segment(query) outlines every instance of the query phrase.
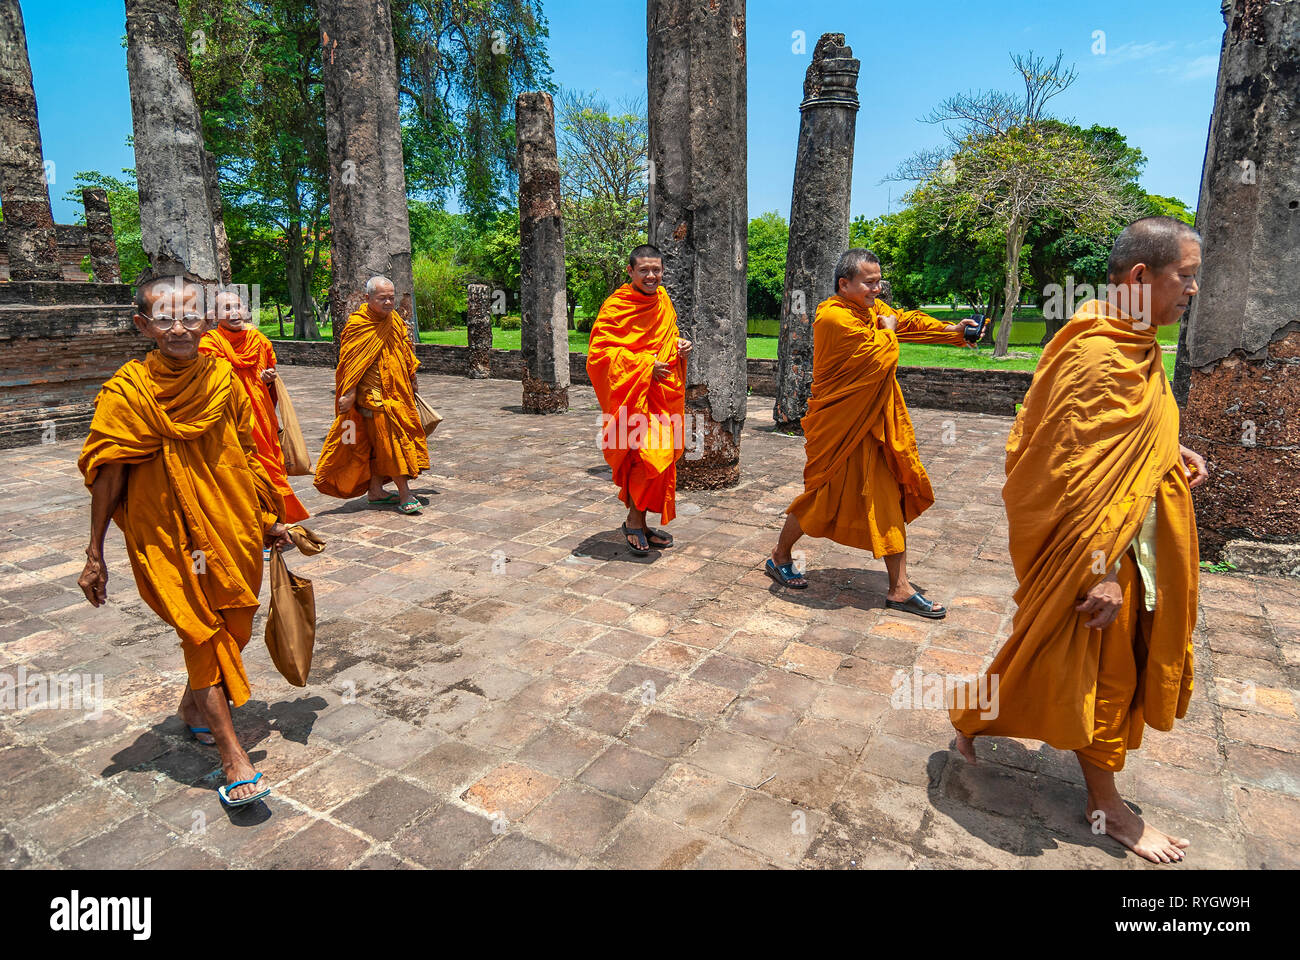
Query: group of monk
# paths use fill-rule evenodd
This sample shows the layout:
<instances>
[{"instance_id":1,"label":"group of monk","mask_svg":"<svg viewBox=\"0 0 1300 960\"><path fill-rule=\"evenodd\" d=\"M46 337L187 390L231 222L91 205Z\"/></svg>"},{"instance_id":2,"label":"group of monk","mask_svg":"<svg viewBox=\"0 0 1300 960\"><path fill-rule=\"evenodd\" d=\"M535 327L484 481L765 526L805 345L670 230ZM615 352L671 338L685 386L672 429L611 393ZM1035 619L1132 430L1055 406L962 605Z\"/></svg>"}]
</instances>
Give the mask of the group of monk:
<instances>
[{"instance_id":1,"label":"group of monk","mask_svg":"<svg viewBox=\"0 0 1300 960\"><path fill-rule=\"evenodd\" d=\"M1180 320L1195 292L1201 256L1200 235L1177 219L1151 216L1122 231L1110 258L1108 298L1085 303L1047 345L1008 441L1005 488L1012 562L1019 582L1013 631L979 682L997 683L1000 708L992 714L951 700L956 750L974 764L976 736L1028 737L1077 754L1087 787L1086 818L1149 861L1180 861L1189 842L1147 826L1119 797L1114 776L1148 724L1164 731L1185 714L1191 689L1198 564L1191 490L1208 476L1204 460L1178 443L1179 420L1155 331ZM274 409L278 380L271 341L250 326L247 305L225 293L205 312L199 308L199 286L184 278L153 277L139 283L135 325L158 349L123 366L103 388L79 464L91 493L91 541L80 585L96 607L107 598L103 542L110 517L121 527L140 595L179 635L189 678L178 713L196 739L217 746L227 781L220 795L230 806L253 802L270 792L234 735L230 710L250 697L240 653L249 639L262 577L261 551L288 544L287 526L308 516L287 482ZM804 492L792 502L765 570L783 589L809 587L791 552L804 534L869 551L887 567L887 608L932 620L949 612L908 579L905 526L936 502L896 376L900 341L962 345L974 320L946 323L918 311L898 312L881 299L881 264L871 252L854 248L839 258L830 295L815 311L812 395L802 424L806 445ZM628 257L628 281L605 300L592 327L586 368L605 417L600 445L627 513L621 528L629 552L641 557L673 546L672 535L648 525L648 513L667 526L675 516L676 462L682 457L689 342L681 337L657 248L643 244ZM390 280L377 276L342 331L335 386L336 415L319 460L314 485L324 494L419 512L409 481L430 465L415 401L417 361ZM629 435L615 426L631 418L652 427Z\"/></svg>"}]
</instances>

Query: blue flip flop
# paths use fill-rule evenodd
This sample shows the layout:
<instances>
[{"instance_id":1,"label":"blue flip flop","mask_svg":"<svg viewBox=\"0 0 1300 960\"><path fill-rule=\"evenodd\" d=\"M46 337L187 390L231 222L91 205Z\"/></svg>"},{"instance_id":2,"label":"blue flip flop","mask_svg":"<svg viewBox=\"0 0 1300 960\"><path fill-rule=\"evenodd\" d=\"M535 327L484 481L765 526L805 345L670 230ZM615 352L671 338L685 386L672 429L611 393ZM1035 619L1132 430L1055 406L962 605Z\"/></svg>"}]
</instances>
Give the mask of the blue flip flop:
<instances>
[{"instance_id":1,"label":"blue flip flop","mask_svg":"<svg viewBox=\"0 0 1300 960\"><path fill-rule=\"evenodd\" d=\"M199 739L197 735L201 733L211 734L212 732L209 728L203 727L187 726L191 734L196 741L206 746L215 746L215 743L208 743Z\"/></svg>"},{"instance_id":2,"label":"blue flip flop","mask_svg":"<svg viewBox=\"0 0 1300 960\"><path fill-rule=\"evenodd\" d=\"M218 791L220 798L225 805L231 807L249 804L262 799L270 794L271 790L268 786L260 792L246 798L235 800L229 798L229 791L243 785L257 783L262 777L262 773L258 772L253 778L219 786Z\"/></svg>"},{"instance_id":3,"label":"blue flip flop","mask_svg":"<svg viewBox=\"0 0 1300 960\"><path fill-rule=\"evenodd\" d=\"M806 589L808 585L805 577L795 569L794 560L778 566L772 558L768 558L765 567L765 572L780 585L795 589ZM804 583L800 584L790 583L795 579L805 579Z\"/></svg>"},{"instance_id":4,"label":"blue flip flop","mask_svg":"<svg viewBox=\"0 0 1300 960\"><path fill-rule=\"evenodd\" d=\"M928 619L942 619L946 617L947 612L946 608L939 611L934 611L935 603L925 598L918 590L906 601L902 602L885 599L887 609L910 613Z\"/></svg>"}]
</instances>

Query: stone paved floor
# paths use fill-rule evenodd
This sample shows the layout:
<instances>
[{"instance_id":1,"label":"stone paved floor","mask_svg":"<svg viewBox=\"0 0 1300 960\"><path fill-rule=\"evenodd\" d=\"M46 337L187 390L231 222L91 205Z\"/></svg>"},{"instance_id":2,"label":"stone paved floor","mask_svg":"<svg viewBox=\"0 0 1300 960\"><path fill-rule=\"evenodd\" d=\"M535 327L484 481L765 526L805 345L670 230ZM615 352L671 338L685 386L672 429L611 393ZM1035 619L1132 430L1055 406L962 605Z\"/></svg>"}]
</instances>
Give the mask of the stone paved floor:
<instances>
[{"instance_id":1,"label":"stone paved floor","mask_svg":"<svg viewBox=\"0 0 1300 960\"><path fill-rule=\"evenodd\" d=\"M116 528L109 534L110 604L96 612L77 591L90 503L75 467L79 441L5 452L0 465L0 673L75 671L104 677L103 715L37 708L0 713L0 864L10 867L1001 867L1146 867L1083 822L1081 780L1072 757L1031 741L980 740L987 762L970 769L946 749L951 734L943 711L891 709L896 671L967 673L983 666L1009 627L1013 584L999 487L1007 418L914 410L923 458L944 500L909 529L913 575L952 610L942 624L882 611L883 565L826 541L803 541L815 586L802 593L778 590L759 570L789 501L801 490L802 442L771 432L771 400L752 398L743 443L743 484L721 493L683 493L674 549L644 560L619 548L620 506L594 443L598 413L591 389L574 387L571 413L550 419L520 416L518 383L427 377L425 387L446 418L433 443L434 470L414 486L429 506L418 519L322 498L304 477L294 481L330 548L310 561L292 553L289 566L315 581L320 626L311 686L292 689L271 667L258 624L246 655L255 698L236 713L242 740L275 788L267 805L227 815L218 801L216 752L186 739L174 714L184 674L176 639L138 600ZM1285 580L1204 575L1193 706L1172 734L1154 732L1120 777L1123 791L1152 819L1194 839L1188 867L1300 867L1299 584ZM324 435L331 371L284 368L314 452Z\"/></svg>"}]
</instances>

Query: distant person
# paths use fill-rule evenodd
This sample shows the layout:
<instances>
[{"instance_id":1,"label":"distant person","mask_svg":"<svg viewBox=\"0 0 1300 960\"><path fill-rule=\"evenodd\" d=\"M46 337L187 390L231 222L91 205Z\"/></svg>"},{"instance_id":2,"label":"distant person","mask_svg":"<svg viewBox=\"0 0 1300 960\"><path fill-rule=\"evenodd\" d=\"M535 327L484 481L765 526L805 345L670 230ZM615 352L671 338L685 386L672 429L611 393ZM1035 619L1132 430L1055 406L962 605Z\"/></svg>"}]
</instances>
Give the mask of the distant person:
<instances>
[{"instance_id":1,"label":"distant person","mask_svg":"<svg viewBox=\"0 0 1300 960\"><path fill-rule=\"evenodd\" d=\"M278 379L275 354L271 340L250 324L251 314L242 297L234 290L218 291L210 307L209 318L218 325L206 333L199 344L199 352L207 356L220 357L231 364L252 405L254 437L259 459L285 503L286 523L297 523L311 516L288 483L284 458L279 439L279 423L275 412Z\"/></svg>"},{"instance_id":2,"label":"distant person","mask_svg":"<svg viewBox=\"0 0 1300 960\"><path fill-rule=\"evenodd\" d=\"M336 375L336 418L327 436L317 465L314 486L329 496L348 499L366 492L370 506L394 505L405 514L419 514L422 503L410 492L409 481L429 467L427 440L415 402L417 360L411 345L407 324L395 308L395 288L390 279L377 275L366 283L367 300L348 319L342 331ZM384 489L389 481L396 485L396 494Z\"/></svg>"}]
</instances>

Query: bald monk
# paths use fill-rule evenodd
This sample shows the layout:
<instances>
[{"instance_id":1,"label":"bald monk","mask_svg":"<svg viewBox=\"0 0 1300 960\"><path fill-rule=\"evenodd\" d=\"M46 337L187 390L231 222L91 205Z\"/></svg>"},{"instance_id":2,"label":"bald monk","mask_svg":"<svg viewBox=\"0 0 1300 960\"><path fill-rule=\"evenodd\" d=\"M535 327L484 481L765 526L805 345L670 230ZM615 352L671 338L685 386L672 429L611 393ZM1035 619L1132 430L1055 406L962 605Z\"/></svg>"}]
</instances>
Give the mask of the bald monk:
<instances>
[{"instance_id":1,"label":"bald monk","mask_svg":"<svg viewBox=\"0 0 1300 960\"><path fill-rule=\"evenodd\" d=\"M310 516L288 482L283 453L279 440L279 424L275 412L277 383L276 360L271 340L250 324L251 314L247 305L235 290L217 291L209 313L209 320L217 323L216 329L209 330L200 341L199 352L206 356L220 357L231 364L251 403L253 415L253 433L259 460L284 502L286 523L297 523Z\"/></svg>"},{"instance_id":2,"label":"bald monk","mask_svg":"<svg viewBox=\"0 0 1300 960\"><path fill-rule=\"evenodd\" d=\"M1204 459L1179 444L1179 412L1167 380L1156 330L1179 321L1196 291L1202 251L1199 234L1175 218L1153 217L1135 221L1118 236L1109 261L1106 301L1087 301L1046 346L1007 445L1005 500L1008 515L1010 552L1019 583L1012 632L981 681L989 691L996 682L998 709L981 711L969 700L950 703L958 751L973 764L977 734L1029 738L1076 753L1088 788L1085 814L1097 833L1106 833L1151 862L1179 862L1190 842L1148 825L1122 801L1114 782L1128 751L1140 747L1145 723L1165 732L1186 713L1193 681L1192 635L1197 613L1198 545L1191 491L1208 477Z\"/></svg>"},{"instance_id":3,"label":"bald monk","mask_svg":"<svg viewBox=\"0 0 1300 960\"><path fill-rule=\"evenodd\" d=\"M252 802L270 791L235 737L228 701L238 707L247 701L251 691L240 653L250 638L263 570L262 547L287 545L283 502L261 464L254 438L252 405L228 362L198 353L207 321L199 306L199 287L181 278L146 278L138 287L136 326L157 345L144 359L127 362L102 388L78 465L91 492L91 532L86 563L78 583L93 607L106 602L108 580L102 545L110 518L121 528L140 597L179 634L189 680L178 712L199 742L217 745L227 782L219 791L229 805Z\"/></svg>"},{"instance_id":4,"label":"bald monk","mask_svg":"<svg viewBox=\"0 0 1300 960\"><path fill-rule=\"evenodd\" d=\"M676 463L684 451L684 406L686 365L693 344L679 336L676 313L663 282L662 254L655 246L643 245L632 250L626 270L629 280L605 300L592 327L586 368L603 413L601 448L628 512L621 529L631 552L640 557L672 545L673 537L664 531L647 527L647 513L658 513L666 526L675 516Z\"/></svg>"},{"instance_id":5,"label":"bald monk","mask_svg":"<svg viewBox=\"0 0 1300 960\"><path fill-rule=\"evenodd\" d=\"M765 565L768 575L782 585L804 590L808 581L793 567L792 548L803 535L822 537L883 557L889 577L886 607L931 619L946 617L945 607L924 597L907 579L906 525L935 503L932 488L919 458L913 429L896 376L900 341L964 345L964 328L977 322L944 323L917 310L900 314L877 297L882 285L880 262L869 250L851 249L841 257L835 272L836 295L818 305L814 321L814 368L811 399L802 423L806 441L805 492L791 503L777 544Z\"/></svg>"},{"instance_id":6,"label":"bald monk","mask_svg":"<svg viewBox=\"0 0 1300 960\"><path fill-rule=\"evenodd\" d=\"M314 484L325 495L347 499L367 491L369 506L394 505L405 514L419 514L423 505L409 490L409 481L429 466L427 443L414 397L417 388L416 371L420 365L411 346L407 325L395 308L395 285L385 277L372 277L366 284L367 301L349 317L342 333L336 377L336 416L319 458ZM390 480L397 486L396 494L383 489Z\"/></svg>"}]
</instances>

